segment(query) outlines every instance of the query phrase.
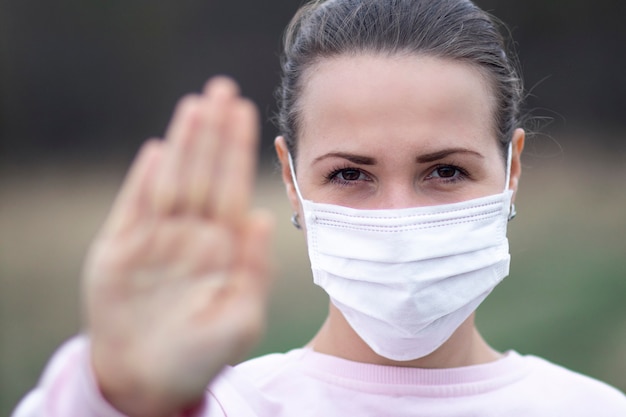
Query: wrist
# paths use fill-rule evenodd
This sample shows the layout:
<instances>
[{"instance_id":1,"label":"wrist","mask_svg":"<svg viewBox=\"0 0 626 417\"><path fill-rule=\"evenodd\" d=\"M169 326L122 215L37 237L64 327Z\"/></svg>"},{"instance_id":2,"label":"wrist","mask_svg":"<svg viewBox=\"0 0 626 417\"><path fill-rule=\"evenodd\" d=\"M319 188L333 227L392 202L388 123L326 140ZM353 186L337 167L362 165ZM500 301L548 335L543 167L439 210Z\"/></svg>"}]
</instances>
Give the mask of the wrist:
<instances>
[{"instance_id":1,"label":"wrist","mask_svg":"<svg viewBox=\"0 0 626 417\"><path fill-rule=\"evenodd\" d=\"M102 399L117 411L128 417L190 417L199 415L204 406L203 391L197 393L197 396L191 396L187 393L178 392L173 386L158 383L159 378L155 378L150 372L141 372L128 361L124 362L118 353L119 362L115 364L99 364L96 353L92 350L90 365L94 383Z\"/></svg>"}]
</instances>

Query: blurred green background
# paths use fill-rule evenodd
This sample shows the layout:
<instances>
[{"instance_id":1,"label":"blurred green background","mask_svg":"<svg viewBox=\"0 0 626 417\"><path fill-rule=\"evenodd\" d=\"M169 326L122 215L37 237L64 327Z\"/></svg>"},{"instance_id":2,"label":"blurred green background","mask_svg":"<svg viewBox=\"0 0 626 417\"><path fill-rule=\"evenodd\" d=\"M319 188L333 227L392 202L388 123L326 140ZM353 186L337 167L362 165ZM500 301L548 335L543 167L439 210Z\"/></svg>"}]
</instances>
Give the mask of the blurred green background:
<instances>
[{"instance_id":1,"label":"blurred green background","mask_svg":"<svg viewBox=\"0 0 626 417\"><path fill-rule=\"evenodd\" d=\"M184 93L198 89L209 75L228 72L241 82L243 91L257 102L267 120L274 110L272 92L277 82L280 34L300 2L288 1L132 1L83 2L79 1L1 0L0 9L0 415L7 415L22 395L35 384L47 359L61 342L80 330L79 284L81 264L89 243L105 216L137 147L146 138L162 134L174 103ZM542 131L528 141L518 202L518 216L510 225L512 273L479 310L478 324L495 348L539 355L626 389L626 123L625 30L626 3L606 0L529 0L489 1L477 1L507 23L515 39L529 95L526 106L534 117L526 127ZM290 210L273 163L271 142L276 131L268 121L264 126L257 204L272 208L279 218L275 254L279 272L272 300L268 334L253 354L284 350L305 344L322 322L327 305L323 292L312 284L303 238L289 223Z\"/></svg>"}]
</instances>

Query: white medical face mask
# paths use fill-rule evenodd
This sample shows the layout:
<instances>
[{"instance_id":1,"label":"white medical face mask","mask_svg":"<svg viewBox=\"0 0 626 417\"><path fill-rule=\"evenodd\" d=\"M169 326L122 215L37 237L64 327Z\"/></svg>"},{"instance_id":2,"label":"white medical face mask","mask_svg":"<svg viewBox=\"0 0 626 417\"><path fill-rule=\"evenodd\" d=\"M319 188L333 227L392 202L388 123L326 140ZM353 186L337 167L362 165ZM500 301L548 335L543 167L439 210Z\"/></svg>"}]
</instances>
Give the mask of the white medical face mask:
<instances>
[{"instance_id":1,"label":"white medical face mask","mask_svg":"<svg viewBox=\"0 0 626 417\"><path fill-rule=\"evenodd\" d=\"M312 202L303 198L297 184L290 155L291 171L295 187L302 205L310 260L315 283L323 288L357 334L379 355L397 361L406 361L423 357L438 349L471 314L502 279L508 275L510 259L506 231L513 191L506 189L503 193L452 204L401 209L365 210ZM508 189L510 170L511 150L509 146L506 181Z\"/></svg>"}]
</instances>

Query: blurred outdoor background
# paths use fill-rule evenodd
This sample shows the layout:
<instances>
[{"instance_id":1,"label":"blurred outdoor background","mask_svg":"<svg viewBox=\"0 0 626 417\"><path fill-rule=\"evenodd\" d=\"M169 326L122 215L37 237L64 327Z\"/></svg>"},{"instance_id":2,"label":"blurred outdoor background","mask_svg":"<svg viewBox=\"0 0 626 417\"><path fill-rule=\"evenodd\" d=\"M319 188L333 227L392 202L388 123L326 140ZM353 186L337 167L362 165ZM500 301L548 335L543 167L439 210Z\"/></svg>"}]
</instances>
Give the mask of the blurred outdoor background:
<instances>
[{"instance_id":1,"label":"blurred outdoor background","mask_svg":"<svg viewBox=\"0 0 626 417\"><path fill-rule=\"evenodd\" d=\"M20 397L35 385L46 361L61 342L80 331L79 283L81 266L89 243L105 216L129 164L143 139L162 135L176 100L186 92L197 91L209 76L225 72L240 81L243 92L257 102L266 121L274 112L272 93L277 83L281 32L301 2L290 0L258 1L250 0L158 1L0 0L0 416L8 415ZM606 0L482 0L477 3L506 22L513 36L528 91L527 109L533 117L526 127L539 132L528 141L517 208L519 215L510 225L512 273L479 310L479 325L495 348L539 355L626 390L626 26L626 2ZM277 213L278 229L275 256L279 269L267 335L254 354L290 349L306 343L321 323L327 306L323 293L312 284L303 238L289 223L290 210L273 163L272 141L277 131L268 120L264 126L257 204L269 206Z\"/></svg>"}]
</instances>

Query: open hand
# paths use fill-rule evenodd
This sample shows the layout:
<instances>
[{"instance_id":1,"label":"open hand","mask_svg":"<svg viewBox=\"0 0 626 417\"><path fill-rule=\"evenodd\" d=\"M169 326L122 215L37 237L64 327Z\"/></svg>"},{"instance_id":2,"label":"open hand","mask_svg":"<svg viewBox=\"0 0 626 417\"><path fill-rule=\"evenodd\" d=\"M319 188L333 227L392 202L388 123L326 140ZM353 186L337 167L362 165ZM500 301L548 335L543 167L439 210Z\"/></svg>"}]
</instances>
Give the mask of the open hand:
<instances>
[{"instance_id":1,"label":"open hand","mask_svg":"<svg viewBox=\"0 0 626 417\"><path fill-rule=\"evenodd\" d=\"M93 368L102 394L119 410L131 416L169 416L200 401L207 385L225 364L242 358L263 331L270 272L270 241L274 222L267 213L250 211L249 205L254 181L259 125L257 109L249 100L240 97L237 85L229 79L220 76L208 82L202 94L187 96L179 103L163 141L151 140L144 145L130 171L109 217L91 249L85 266L84 297Z\"/></svg>"}]
</instances>

